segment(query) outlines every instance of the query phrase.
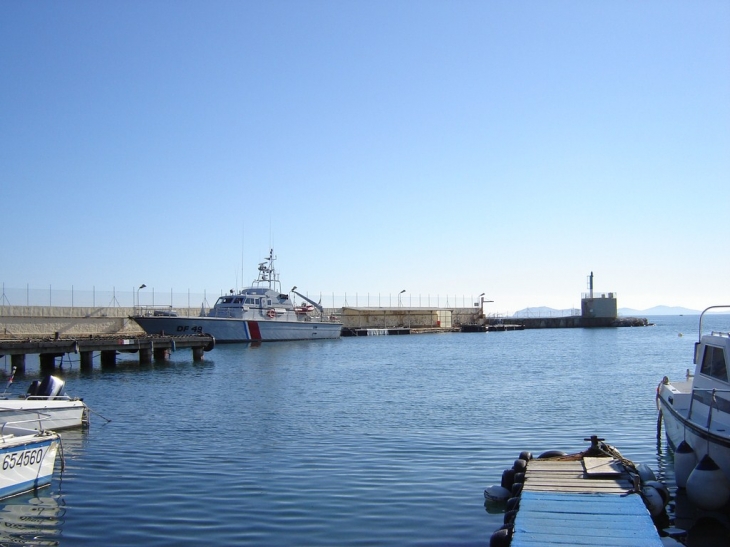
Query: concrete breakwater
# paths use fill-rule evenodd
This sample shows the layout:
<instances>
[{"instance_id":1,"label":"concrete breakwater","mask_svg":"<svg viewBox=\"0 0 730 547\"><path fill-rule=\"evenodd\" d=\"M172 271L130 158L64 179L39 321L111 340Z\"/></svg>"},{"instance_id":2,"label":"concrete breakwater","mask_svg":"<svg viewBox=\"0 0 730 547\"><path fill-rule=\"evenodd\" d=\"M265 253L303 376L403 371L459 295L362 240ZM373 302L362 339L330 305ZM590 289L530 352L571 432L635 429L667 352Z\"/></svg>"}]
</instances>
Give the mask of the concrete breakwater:
<instances>
[{"instance_id":1,"label":"concrete breakwater","mask_svg":"<svg viewBox=\"0 0 730 547\"><path fill-rule=\"evenodd\" d=\"M485 324L490 325L500 325L504 324L519 325L526 329L549 328L587 328L610 327L626 327L649 326L650 324L646 318L624 317L610 318L596 318L577 316L567 316L563 317L523 318L505 318L497 319L487 318Z\"/></svg>"},{"instance_id":2,"label":"concrete breakwater","mask_svg":"<svg viewBox=\"0 0 730 547\"><path fill-rule=\"evenodd\" d=\"M112 335L137 336L145 333L131 317L136 310L132 307L73 307L51 306L3 306L0 310L0 338L12 339L17 338L93 336ZM200 308L195 308L176 308L177 313L182 316L199 316ZM325 308L325 313L329 314L333 312Z\"/></svg>"},{"instance_id":3,"label":"concrete breakwater","mask_svg":"<svg viewBox=\"0 0 730 547\"><path fill-rule=\"evenodd\" d=\"M135 313L133 307L72 307L50 306L3 306L0 310L0 337L8 339L47 336L120 335L131 336L143 334L142 329L129 317ZM461 325L476 324L495 326L500 325L519 325L526 329L543 328L572 328L646 326L650 323L644 318L592 318L579 316L524 318L500 317L479 317L474 309L464 308L448 309L450 321L446 324L424 326L441 327L433 330L458 330ZM389 309L392 314L383 319L383 328L400 326L417 328L424 325L417 324L418 310L401 309ZM325 314L341 316L348 327L358 327L360 319L346 321L342 309L336 308L325 309ZM179 315L198 316L201 308L177 308Z\"/></svg>"},{"instance_id":4,"label":"concrete breakwater","mask_svg":"<svg viewBox=\"0 0 730 547\"><path fill-rule=\"evenodd\" d=\"M1 306L0 311L0 337L11 338L98 335L118 334L128 336L143 334L143 330L130 318L135 312L134 307L74 307L52 306ZM420 308L409 309L403 308L382 308L388 311L382 327L407 326L418 326L416 321L423 313L427 313L430 322L431 312L423 312ZM474 322L478 316L472 308L448 308L448 314L455 324ZM175 311L181 316L199 316L201 311L200 307L190 308L176 307ZM341 317L346 322L342 308L324 308L324 315ZM382 317L379 313L378 320Z\"/></svg>"},{"instance_id":5,"label":"concrete breakwater","mask_svg":"<svg viewBox=\"0 0 730 547\"><path fill-rule=\"evenodd\" d=\"M46 336L72 336L112 334L133 335L143 334L142 329L128 317L134 312L133 308L125 307L70 307L48 306L3 306L0 318L0 336L7 338Z\"/></svg>"}]
</instances>

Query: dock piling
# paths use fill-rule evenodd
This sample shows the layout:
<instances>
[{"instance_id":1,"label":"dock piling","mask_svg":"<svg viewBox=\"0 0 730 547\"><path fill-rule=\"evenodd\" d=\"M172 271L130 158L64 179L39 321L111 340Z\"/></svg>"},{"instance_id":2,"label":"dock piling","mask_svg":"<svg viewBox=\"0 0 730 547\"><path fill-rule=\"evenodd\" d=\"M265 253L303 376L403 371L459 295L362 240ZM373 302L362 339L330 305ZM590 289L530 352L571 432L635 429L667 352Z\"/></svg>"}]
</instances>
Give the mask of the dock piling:
<instances>
[{"instance_id":1,"label":"dock piling","mask_svg":"<svg viewBox=\"0 0 730 547\"><path fill-rule=\"evenodd\" d=\"M64 355L61 353L40 353L40 367L42 371L51 371L55 370L55 358Z\"/></svg>"},{"instance_id":2,"label":"dock piling","mask_svg":"<svg viewBox=\"0 0 730 547\"><path fill-rule=\"evenodd\" d=\"M80 369L83 371L90 371L93 367L93 351L80 351Z\"/></svg>"},{"instance_id":3,"label":"dock piling","mask_svg":"<svg viewBox=\"0 0 730 547\"><path fill-rule=\"evenodd\" d=\"M25 372L25 354L15 354L11 356L11 367L15 368L16 372L21 374Z\"/></svg>"},{"instance_id":4,"label":"dock piling","mask_svg":"<svg viewBox=\"0 0 730 547\"><path fill-rule=\"evenodd\" d=\"M102 350L101 353L101 363L102 367L112 367L116 365L116 360L117 350Z\"/></svg>"},{"instance_id":5,"label":"dock piling","mask_svg":"<svg viewBox=\"0 0 730 547\"><path fill-rule=\"evenodd\" d=\"M152 350L149 348L139 348L139 360L140 364L150 364L152 361Z\"/></svg>"},{"instance_id":6,"label":"dock piling","mask_svg":"<svg viewBox=\"0 0 730 547\"><path fill-rule=\"evenodd\" d=\"M169 355L169 349L166 348L156 347L153 349L154 359L157 361L164 361L168 359Z\"/></svg>"}]
</instances>

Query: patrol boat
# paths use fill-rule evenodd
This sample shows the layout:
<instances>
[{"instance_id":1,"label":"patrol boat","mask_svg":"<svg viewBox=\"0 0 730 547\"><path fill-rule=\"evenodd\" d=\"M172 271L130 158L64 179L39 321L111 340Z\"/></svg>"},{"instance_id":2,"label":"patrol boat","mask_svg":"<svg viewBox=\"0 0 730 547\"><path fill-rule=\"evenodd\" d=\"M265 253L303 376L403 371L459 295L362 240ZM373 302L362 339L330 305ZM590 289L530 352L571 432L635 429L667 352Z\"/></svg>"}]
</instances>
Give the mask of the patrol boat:
<instances>
[{"instance_id":1,"label":"patrol boat","mask_svg":"<svg viewBox=\"0 0 730 547\"><path fill-rule=\"evenodd\" d=\"M296 286L290 291L304 300L305 304L295 305L288 293L282 293L279 276L274 267L275 257L271 248L269 255L258 267L258 276L251 287L219 297L207 314L203 307L199 316L181 316L172 308L140 308L140 312L130 317L148 334L178 335L199 333L213 336L216 342L228 343L243 342L333 339L341 337L342 323L334 316L326 316L322 306L296 291Z\"/></svg>"}]
</instances>

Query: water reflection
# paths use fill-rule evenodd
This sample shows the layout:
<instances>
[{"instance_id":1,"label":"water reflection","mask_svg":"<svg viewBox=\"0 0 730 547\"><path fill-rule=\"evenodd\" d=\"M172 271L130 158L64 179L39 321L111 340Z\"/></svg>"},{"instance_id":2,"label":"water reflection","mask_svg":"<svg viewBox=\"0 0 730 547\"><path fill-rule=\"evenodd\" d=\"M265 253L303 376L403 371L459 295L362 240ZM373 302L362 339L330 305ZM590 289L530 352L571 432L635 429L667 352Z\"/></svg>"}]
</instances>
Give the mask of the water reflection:
<instances>
[{"instance_id":1,"label":"water reflection","mask_svg":"<svg viewBox=\"0 0 730 547\"><path fill-rule=\"evenodd\" d=\"M685 544L690 547L726 547L730 542L730 531L727 525L712 517L703 517L698 519L688 532Z\"/></svg>"},{"instance_id":2,"label":"water reflection","mask_svg":"<svg viewBox=\"0 0 730 547\"><path fill-rule=\"evenodd\" d=\"M37 546L58 545L64 521L65 511L65 504L61 495L39 496L29 494L13 498L0 506L0 545L22 545Z\"/></svg>"}]
</instances>

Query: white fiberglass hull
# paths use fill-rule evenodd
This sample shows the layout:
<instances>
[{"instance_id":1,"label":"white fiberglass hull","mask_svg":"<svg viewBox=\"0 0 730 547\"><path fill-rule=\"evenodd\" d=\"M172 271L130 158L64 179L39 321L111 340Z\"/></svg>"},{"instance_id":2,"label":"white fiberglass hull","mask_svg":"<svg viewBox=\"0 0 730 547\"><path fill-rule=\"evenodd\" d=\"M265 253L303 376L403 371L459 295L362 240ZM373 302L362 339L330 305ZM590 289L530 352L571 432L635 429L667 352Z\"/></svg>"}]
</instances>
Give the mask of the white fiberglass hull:
<instances>
[{"instance_id":1,"label":"white fiberglass hull","mask_svg":"<svg viewBox=\"0 0 730 547\"><path fill-rule=\"evenodd\" d=\"M6 399L0 400L0 423L15 422L24 422L22 426L36 430L59 430L82 427L88 424L88 409L83 401L66 399L31 399Z\"/></svg>"},{"instance_id":2,"label":"white fiberglass hull","mask_svg":"<svg viewBox=\"0 0 730 547\"><path fill-rule=\"evenodd\" d=\"M683 441L687 442L694 452L698 463L705 455L709 455L730 481L730 434L722 423L718 422L717 427L713 426L708 429L705 425L707 421L707 413L699 413L698 419L688 420L689 402L690 394L675 389L670 385L661 385L658 400L661 417L667 439L674 450ZM695 401L695 406L701 406Z\"/></svg>"},{"instance_id":3,"label":"white fiberglass hull","mask_svg":"<svg viewBox=\"0 0 730 547\"><path fill-rule=\"evenodd\" d=\"M0 444L0 499L30 491L50 484L51 482L60 440L57 434L48 432L42 434L17 436L11 435L3 435Z\"/></svg>"},{"instance_id":4,"label":"white fiberglass hull","mask_svg":"<svg viewBox=\"0 0 730 547\"><path fill-rule=\"evenodd\" d=\"M217 342L287 341L302 340L335 339L341 336L342 323L310 321L252 320L209 317L139 316L132 316L147 334L183 335L198 334L205 334L213 336Z\"/></svg>"}]
</instances>

